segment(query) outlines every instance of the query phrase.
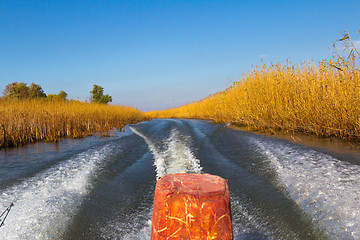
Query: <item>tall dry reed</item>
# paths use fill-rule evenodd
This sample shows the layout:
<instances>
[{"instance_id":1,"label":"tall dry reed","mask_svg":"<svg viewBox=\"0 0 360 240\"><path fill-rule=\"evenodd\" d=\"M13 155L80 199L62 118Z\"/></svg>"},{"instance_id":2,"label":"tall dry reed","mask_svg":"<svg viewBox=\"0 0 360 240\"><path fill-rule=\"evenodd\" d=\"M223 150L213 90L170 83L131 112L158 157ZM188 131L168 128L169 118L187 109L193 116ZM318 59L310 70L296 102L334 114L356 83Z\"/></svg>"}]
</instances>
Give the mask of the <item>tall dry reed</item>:
<instances>
[{"instance_id":1,"label":"tall dry reed","mask_svg":"<svg viewBox=\"0 0 360 240\"><path fill-rule=\"evenodd\" d=\"M17 146L38 141L56 141L63 137L76 138L88 136L94 133L107 134L115 128L122 129L124 125L138 122L145 120L145 115L138 110L130 107L122 106L117 106L102 104L88 103L77 101L53 101L37 99L26 99L22 100L10 99L0 99L0 147L6 147Z\"/></svg>"},{"instance_id":2,"label":"tall dry reed","mask_svg":"<svg viewBox=\"0 0 360 240\"><path fill-rule=\"evenodd\" d=\"M212 120L221 123L228 122L247 127L252 130L266 130L274 132L278 130L311 133L327 137L334 136L338 138L360 140L360 74L355 59L347 61L342 61L340 66L338 61L336 66L333 61L323 60L316 65L309 63L296 66L289 62L284 65L278 64L264 65L256 68L224 91L210 96L202 100L177 108L161 111L155 111L146 113L153 118L188 118Z\"/></svg>"}]
</instances>

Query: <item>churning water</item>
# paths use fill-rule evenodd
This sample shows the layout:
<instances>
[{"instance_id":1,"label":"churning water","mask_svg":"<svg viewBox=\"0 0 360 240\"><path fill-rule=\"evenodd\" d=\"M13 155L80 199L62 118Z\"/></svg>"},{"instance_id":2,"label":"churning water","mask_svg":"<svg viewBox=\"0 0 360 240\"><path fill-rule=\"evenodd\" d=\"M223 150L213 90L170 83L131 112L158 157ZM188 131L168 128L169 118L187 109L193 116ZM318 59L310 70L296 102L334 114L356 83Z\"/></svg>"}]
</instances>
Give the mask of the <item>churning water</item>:
<instances>
[{"instance_id":1,"label":"churning water","mask_svg":"<svg viewBox=\"0 0 360 240\"><path fill-rule=\"evenodd\" d=\"M231 194L231 204L234 234L235 240L248 239L360 239L360 167L357 161L343 161L342 157L337 157L285 141L231 129L201 121L183 120L153 120L128 127L125 132L111 138L92 138L76 140L65 140L55 144L41 143L17 149L1 150L0 155L0 211L5 210L13 201L14 205L0 230L0 239L150 239L152 207L156 180L165 174L178 172L215 174L227 179Z\"/></svg>"}]
</instances>

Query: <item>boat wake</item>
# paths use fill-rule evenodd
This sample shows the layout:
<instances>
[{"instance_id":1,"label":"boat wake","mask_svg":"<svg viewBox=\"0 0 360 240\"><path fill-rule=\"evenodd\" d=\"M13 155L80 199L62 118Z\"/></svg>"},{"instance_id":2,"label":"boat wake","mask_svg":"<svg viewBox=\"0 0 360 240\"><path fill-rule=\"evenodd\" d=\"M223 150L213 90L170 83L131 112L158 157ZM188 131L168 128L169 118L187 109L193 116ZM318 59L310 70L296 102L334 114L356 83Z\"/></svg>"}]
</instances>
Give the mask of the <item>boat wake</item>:
<instances>
[{"instance_id":1,"label":"boat wake","mask_svg":"<svg viewBox=\"0 0 360 240\"><path fill-rule=\"evenodd\" d=\"M69 153L50 156L47 161L33 160L40 165L16 177L14 181L4 181L0 193L0 211L15 203L0 230L0 239L12 240L26 239L149 239L151 232L151 216L156 179L170 173L208 173L220 176L229 180L234 236L234 240L265 239L360 239L360 166L342 160L341 156L336 158L305 147L275 139L225 128L205 122L189 120L154 120L130 126L124 137L87 146L82 146ZM3 160L3 169L15 172L33 163L14 164L9 160ZM46 157L46 155L34 155L34 158ZM12 179L10 173L5 179ZM47 151L53 154L54 150Z\"/></svg>"},{"instance_id":2,"label":"boat wake","mask_svg":"<svg viewBox=\"0 0 360 240\"><path fill-rule=\"evenodd\" d=\"M131 128L132 131L144 139L148 145L150 150L154 157L154 165L156 166L157 178L159 178L167 174L172 173L201 173L202 168L200 165L200 160L196 158L190 148L188 147L189 145L190 138L186 136L181 135L177 130L173 129L171 130L170 137L165 140L161 145L157 146L155 142L135 129L136 128Z\"/></svg>"},{"instance_id":3,"label":"boat wake","mask_svg":"<svg viewBox=\"0 0 360 240\"><path fill-rule=\"evenodd\" d=\"M7 240L30 239L61 239L62 236L72 218L75 214L84 197L88 194L92 187L91 181L95 174L102 166L106 155L111 152L111 147L107 145L98 150L91 149L36 175L17 184L9 187L0 193L1 202L0 207L5 209L5 205L13 202L14 206L7 218L4 225L1 229L1 235L6 237Z\"/></svg>"},{"instance_id":4,"label":"boat wake","mask_svg":"<svg viewBox=\"0 0 360 240\"><path fill-rule=\"evenodd\" d=\"M261 141L254 138L253 142L260 152L267 160L269 164L275 171L277 175L277 183L289 198L296 202L298 206L312 218L328 235L330 239L360 239L360 166L340 161L328 155L311 150L298 147L294 145L279 144L274 142Z\"/></svg>"}]
</instances>

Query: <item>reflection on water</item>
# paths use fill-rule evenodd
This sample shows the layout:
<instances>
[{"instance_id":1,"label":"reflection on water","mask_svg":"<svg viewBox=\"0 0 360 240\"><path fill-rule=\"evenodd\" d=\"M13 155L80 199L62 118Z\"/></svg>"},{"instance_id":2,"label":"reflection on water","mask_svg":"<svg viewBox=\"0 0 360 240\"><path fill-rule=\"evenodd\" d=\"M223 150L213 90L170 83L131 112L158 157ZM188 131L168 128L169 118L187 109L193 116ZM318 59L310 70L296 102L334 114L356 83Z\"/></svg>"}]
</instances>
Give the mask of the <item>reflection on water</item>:
<instances>
[{"instance_id":1,"label":"reflection on water","mask_svg":"<svg viewBox=\"0 0 360 240\"><path fill-rule=\"evenodd\" d=\"M309 135L298 133L293 133L289 134L282 132L278 132L275 134L268 135L270 134L256 133L265 136L272 138L284 140L292 143L308 147L314 150L328 154L342 161L346 161L350 163L360 165L360 142L349 141L332 138L325 138L314 135ZM236 129L242 131L247 131L243 128L239 127L231 126L231 128Z\"/></svg>"},{"instance_id":2,"label":"reflection on water","mask_svg":"<svg viewBox=\"0 0 360 240\"><path fill-rule=\"evenodd\" d=\"M328 154L342 161L346 161L350 163L360 165L360 143L341 140L337 139L321 138L316 136L310 135L297 134L295 135L278 134L274 136L276 138L285 139L293 143L306 146L314 150Z\"/></svg>"},{"instance_id":3,"label":"reflection on water","mask_svg":"<svg viewBox=\"0 0 360 240\"><path fill-rule=\"evenodd\" d=\"M39 143L31 144L17 148L4 149L0 150L0 178L1 182L8 181L28 176L77 153L79 153L96 145L106 142L106 138L92 137L81 139L65 139L55 143Z\"/></svg>"},{"instance_id":4,"label":"reflection on water","mask_svg":"<svg viewBox=\"0 0 360 240\"><path fill-rule=\"evenodd\" d=\"M64 139L58 142L52 143L40 142L14 148L0 149L0 189L4 185L17 179L30 176L37 172L47 168L48 167L72 156L75 154L79 153L98 145L104 144L112 139L125 136L131 133L131 132L127 126L124 132L115 132L113 137L101 137L91 136L86 138L76 139Z\"/></svg>"}]
</instances>

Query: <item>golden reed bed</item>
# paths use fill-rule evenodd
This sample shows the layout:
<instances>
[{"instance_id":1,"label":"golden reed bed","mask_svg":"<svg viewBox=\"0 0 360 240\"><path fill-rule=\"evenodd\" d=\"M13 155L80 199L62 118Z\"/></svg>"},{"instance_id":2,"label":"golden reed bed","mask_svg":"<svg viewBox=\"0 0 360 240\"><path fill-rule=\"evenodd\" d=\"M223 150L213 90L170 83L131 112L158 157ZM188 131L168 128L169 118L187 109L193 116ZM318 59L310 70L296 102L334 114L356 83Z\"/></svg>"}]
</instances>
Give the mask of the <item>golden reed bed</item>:
<instances>
[{"instance_id":1,"label":"golden reed bed","mask_svg":"<svg viewBox=\"0 0 360 240\"><path fill-rule=\"evenodd\" d=\"M64 137L76 138L88 136L94 133L107 134L115 128L121 129L125 125L145 120L145 115L138 110L130 107L122 106L117 106L102 104L88 103L77 101L53 101L37 99L26 99L22 100L10 99L0 99L0 147L6 147L17 146L38 141L56 141Z\"/></svg>"},{"instance_id":2,"label":"golden reed bed","mask_svg":"<svg viewBox=\"0 0 360 240\"><path fill-rule=\"evenodd\" d=\"M213 120L220 123L231 123L243 126L252 130L264 130L273 132L280 130L310 133L327 137L333 136L344 139L353 140L360 140L360 82L359 69L356 63L356 57L349 61L342 59L336 63L331 61L323 60L316 65L310 63L299 66L295 66L291 63L257 67L224 91L209 96L202 100L177 108L161 111L148 112L147 115L152 118L187 118Z\"/></svg>"}]
</instances>

